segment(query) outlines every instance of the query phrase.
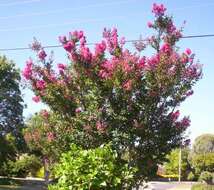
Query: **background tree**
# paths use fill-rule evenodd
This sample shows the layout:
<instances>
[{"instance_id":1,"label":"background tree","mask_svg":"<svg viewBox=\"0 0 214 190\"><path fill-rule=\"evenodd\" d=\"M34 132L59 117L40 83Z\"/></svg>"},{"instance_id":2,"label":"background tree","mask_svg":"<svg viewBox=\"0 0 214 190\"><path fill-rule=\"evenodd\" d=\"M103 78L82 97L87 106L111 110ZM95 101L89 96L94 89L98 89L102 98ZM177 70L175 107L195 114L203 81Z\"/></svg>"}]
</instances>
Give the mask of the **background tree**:
<instances>
[{"instance_id":1,"label":"background tree","mask_svg":"<svg viewBox=\"0 0 214 190\"><path fill-rule=\"evenodd\" d=\"M24 131L24 137L27 144L29 148L31 153L36 155L40 158L42 163L43 163L44 169L45 178L48 183L51 166L58 160L60 155L64 149L63 148L63 142L57 142L61 139L57 136L57 125L55 121L54 115L50 115L50 113L46 110L41 110L41 112L37 113L27 120L26 124L26 128ZM58 145L59 147L61 143L61 147L59 149Z\"/></svg>"},{"instance_id":2,"label":"background tree","mask_svg":"<svg viewBox=\"0 0 214 190\"><path fill-rule=\"evenodd\" d=\"M21 95L20 86L20 79L21 79L19 71L15 67L14 63L8 60L5 56L1 56L0 59L0 145L0 152L1 170L4 164L2 163L9 159L15 159L15 157L22 146L24 142L21 134L21 130L23 127L23 100Z\"/></svg>"},{"instance_id":3,"label":"background tree","mask_svg":"<svg viewBox=\"0 0 214 190\"><path fill-rule=\"evenodd\" d=\"M195 141L193 145L193 153L197 154L210 153L214 153L214 134L204 134L200 136L198 136L195 140Z\"/></svg>"},{"instance_id":4,"label":"background tree","mask_svg":"<svg viewBox=\"0 0 214 190\"><path fill-rule=\"evenodd\" d=\"M168 161L169 162L164 163L165 174L166 173L168 175L178 175L179 167L179 149L173 149L166 157ZM191 169L191 168L190 164L188 160L188 156L190 151L188 148L184 148L183 150L182 148L182 156L181 161L182 159L181 166L181 176L184 181L184 179L186 180L189 173L190 173Z\"/></svg>"},{"instance_id":5,"label":"background tree","mask_svg":"<svg viewBox=\"0 0 214 190\"><path fill-rule=\"evenodd\" d=\"M3 136L7 134L7 133L11 133L16 134L20 132L20 130L19 130L23 123L23 115L22 117L23 109L23 100L21 95L20 86L20 75L13 62L8 60L5 56L1 57L0 58L0 135Z\"/></svg>"},{"instance_id":6,"label":"background tree","mask_svg":"<svg viewBox=\"0 0 214 190\"><path fill-rule=\"evenodd\" d=\"M193 149L190 155L189 154L189 159L193 170L197 178L204 172L210 172L211 174L214 173L214 135L212 134L205 134L196 138L194 143L193 145Z\"/></svg>"},{"instance_id":7,"label":"background tree","mask_svg":"<svg viewBox=\"0 0 214 190\"><path fill-rule=\"evenodd\" d=\"M201 68L199 64L194 61L194 55L189 48L182 52L180 52L176 45L182 35L182 29L177 29L173 23L172 17L165 15L166 8L162 5L154 4L152 11L155 15L155 19L154 23L148 23L149 28L154 29L155 35L146 39L136 44L137 50L142 50L146 47L152 48L153 52L151 56L142 55L144 52L131 52L124 48L125 41L124 38L119 39L118 34L116 29L110 30L104 29L103 35L104 39L101 43L96 44L93 52L87 47L86 38L83 31L78 31L70 32L68 38L64 36L60 37L60 41L67 52L70 63L68 65L59 63L56 70L51 59L47 59L47 54L38 42L32 43L32 48L37 54L38 62L29 59L23 72L24 77L29 83L36 96L32 98L36 102L42 101L47 104L50 108L60 119L62 128L58 131L70 138L68 142L72 141L76 144L84 149L95 148L107 143L111 142L113 149L117 152L119 160L123 160L123 155L129 153L127 161L130 166L138 167L138 169L134 176L137 187L143 181L152 177L156 174L157 164L164 163L166 155L174 148L178 147L185 138L185 132L190 123L189 117L180 118L178 108L183 101L188 97L193 94L192 87L201 77Z\"/></svg>"}]
</instances>

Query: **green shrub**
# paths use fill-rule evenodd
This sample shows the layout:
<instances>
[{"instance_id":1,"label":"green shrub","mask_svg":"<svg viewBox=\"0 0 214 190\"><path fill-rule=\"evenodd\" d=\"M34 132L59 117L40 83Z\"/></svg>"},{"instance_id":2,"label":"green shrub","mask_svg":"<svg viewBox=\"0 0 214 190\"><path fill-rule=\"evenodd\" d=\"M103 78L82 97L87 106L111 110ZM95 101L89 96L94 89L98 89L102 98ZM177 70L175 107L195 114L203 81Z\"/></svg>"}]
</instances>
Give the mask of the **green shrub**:
<instances>
[{"instance_id":1,"label":"green shrub","mask_svg":"<svg viewBox=\"0 0 214 190\"><path fill-rule=\"evenodd\" d=\"M199 181L203 181L207 183L207 184L211 184L214 178L214 174L207 171L203 171L205 172L202 172L199 178Z\"/></svg>"},{"instance_id":2,"label":"green shrub","mask_svg":"<svg viewBox=\"0 0 214 190\"><path fill-rule=\"evenodd\" d=\"M44 178L44 167L41 167L36 173L35 177L42 178Z\"/></svg>"},{"instance_id":3,"label":"green shrub","mask_svg":"<svg viewBox=\"0 0 214 190\"><path fill-rule=\"evenodd\" d=\"M40 161L35 155L30 155L24 154L20 156L19 159L14 162L9 162L10 168L11 168L11 172L13 176L21 177L25 177L29 175L32 176L36 176L36 172L42 167L42 165Z\"/></svg>"},{"instance_id":4,"label":"green shrub","mask_svg":"<svg viewBox=\"0 0 214 190\"><path fill-rule=\"evenodd\" d=\"M187 180L190 181L195 181L197 178L193 172L190 172L187 177Z\"/></svg>"},{"instance_id":5,"label":"green shrub","mask_svg":"<svg viewBox=\"0 0 214 190\"><path fill-rule=\"evenodd\" d=\"M192 190L214 190L214 185L198 184L197 185L193 185L191 189Z\"/></svg>"},{"instance_id":6,"label":"green shrub","mask_svg":"<svg viewBox=\"0 0 214 190\"><path fill-rule=\"evenodd\" d=\"M58 183L54 185L49 185L48 190L85 190L91 189L96 190L119 190L124 188L128 189L128 186L132 184L133 180L133 174L136 170L132 168L128 168L128 165L124 161L118 162L116 153L111 149L109 145L101 147L95 149L83 150L79 148L75 145L71 145L71 149L68 153L63 154L59 164L54 168L55 176L58 177Z\"/></svg>"},{"instance_id":7,"label":"green shrub","mask_svg":"<svg viewBox=\"0 0 214 190\"><path fill-rule=\"evenodd\" d=\"M205 153L203 154L196 154L190 155L190 159L191 165L197 175L199 175L202 173L200 172L207 171L213 173L214 171L214 153Z\"/></svg>"}]
</instances>

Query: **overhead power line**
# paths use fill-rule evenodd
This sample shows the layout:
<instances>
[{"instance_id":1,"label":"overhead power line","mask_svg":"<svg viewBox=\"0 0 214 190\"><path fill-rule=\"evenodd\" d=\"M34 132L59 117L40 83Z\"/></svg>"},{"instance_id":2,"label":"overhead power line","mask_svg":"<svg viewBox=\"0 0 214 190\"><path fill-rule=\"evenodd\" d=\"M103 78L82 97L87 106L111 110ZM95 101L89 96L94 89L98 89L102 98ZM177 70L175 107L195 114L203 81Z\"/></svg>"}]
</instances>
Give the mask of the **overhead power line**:
<instances>
[{"instance_id":1,"label":"overhead power line","mask_svg":"<svg viewBox=\"0 0 214 190\"><path fill-rule=\"evenodd\" d=\"M180 38L186 39L197 38L205 38L214 37L214 34L202 34L200 35L187 35ZM15 47L13 48L0 48L0 51L18 51L29 50L32 48L28 47ZM61 45L47 45L42 47L45 49L54 48L58 48L63 46ZM145 40L137 39L139 40L135 39L137 40L127 40L124 42L129 43L130 43L142 41L146 41ZM88 43L86 45L94 45L97 43Z\"/></svg>"}]
</instances>

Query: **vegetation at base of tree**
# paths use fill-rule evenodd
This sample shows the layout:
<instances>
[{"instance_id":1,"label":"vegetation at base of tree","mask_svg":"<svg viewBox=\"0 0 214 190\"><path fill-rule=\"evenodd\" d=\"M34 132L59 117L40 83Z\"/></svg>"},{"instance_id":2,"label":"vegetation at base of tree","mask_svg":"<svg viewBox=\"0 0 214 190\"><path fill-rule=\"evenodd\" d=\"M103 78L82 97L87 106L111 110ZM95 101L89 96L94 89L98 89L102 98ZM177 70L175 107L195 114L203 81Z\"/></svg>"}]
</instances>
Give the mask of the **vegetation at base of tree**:
<instances>
[{"instance_id":1,"label":"vegetation at base of tree","mask_svg":"<svg viewBox=\"0 0 214 190\"><path fill-rule=\"evenodd\" d=\"M200 174L199 181L204 182L206 182L208 184L212 184L213 183L214 185L214 173L208 172L209 171L204 171Z\"/></svg>"},{"instance_id":2,"label":"vegetation at base of tree","mask_svg":"<svg viewBox=\"0 0 214 190\"><path fill-rule=\"evenodd\" d=\"M214 190L214 185L200 184L195 184L197 185L193 185L191 189L192 190Z\"/></svg>"},{"instance_id":3,"label":"vegetation at base of tree","mask_svg":"<svg viewBox=\"0 0 214 190\"><path fill-rule=\"evenodd\" d=\"M110 145L101 146L101 147L93 149L84 150L73 144L72 143L71 148L68 152L63 154L59 164L55 165L54 171L55 177L58 178L58 183L54 185L49 186L48 190L71 190L87 189L100 190L111 190L132 189L131 186L133 182L133 175L136 169L128 166L128 163L124 162L124 160L118 160L118 156L116 152L112 150Z\"/></svg>"}]
</instances>

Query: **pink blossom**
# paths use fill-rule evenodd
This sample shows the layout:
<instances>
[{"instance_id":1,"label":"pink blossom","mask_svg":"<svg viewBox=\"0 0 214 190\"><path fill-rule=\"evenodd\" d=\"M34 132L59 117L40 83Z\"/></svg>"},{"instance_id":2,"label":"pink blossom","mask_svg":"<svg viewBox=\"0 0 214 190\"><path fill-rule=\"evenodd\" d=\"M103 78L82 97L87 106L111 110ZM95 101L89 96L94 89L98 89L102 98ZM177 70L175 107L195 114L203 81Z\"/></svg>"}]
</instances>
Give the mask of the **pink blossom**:
<instances>
[{"instance_id":1,"label":"pink blossom","mask_svg":"<svg viewBox=\"0 0 214 190\"><path fill-rule=\"evenodd\" d=\"M106 48L106 44L105 41L103 41L99 44L96 44L95 49L95 56L97 56L101 55L105 52Z\"/></svg>"},{"instance_id":2,"label":"pink blossom","mask_svg":"<svg viewBox=\"0 0 214 190\"><path fill-rule=\"evenodd\" d=\"M35 96L31 99L36 103L40 102L40 100L41 100L39 96Z\"/></svg>"},{"instance_id":3,"label":"pink blossom","mask_svg":"<svg viewBox=\"0 0 214 190\"><path fill-rule=\"evenodd\" d=\"M153 27L153 23L149 21L147 24L147 25L149 28Z\"/></svg>"},{"instance_id":4,"label":"pink blossom","mask_svg":"<svg viewBox=\"0 0 214 190\"><path fill-rule=\"evenodd\" d=\"M145 57L142 57L139 61L137 65L139 69L143 69L145 67L146 61Z\"/></svg>"},{"instance_id":5,"label":"pink blossom","mask_svg":"<svg viewBox=\"0 0 214 190\"><path fill-rule=\"evenodd\" d=\"M34 51L39 52L37 51L41 50L42 47L40 42L35 38L34 38L33 42L30 46L30 48Z\"/></svg>"},{"instance_id":6,"label":"pink blossom","mask_svg":"<svg viewBox=\"0 0 214 190\"><path fill-rule=\"evenodd\" d=\"M97 130L101 132L102 133L105 131L106 127L106 126L103 122L97 121L96 126Z\"/></svg>"},{"instance_id":7,"label":"pink blossom","mask_svg":"<svg viewBox=\"0 0 214 190\"><path fill-rule=\"evenodd\" d=\"M81 55L84 59L85 61L90 62L92 58L92 55L88 47L82 47L81 50Z\"/></svg>"},{"instance_id":8,"label":"pink blossom","mask_svg":"<svg viewBox=\"0 0 214 190\"><path fill-rule=\"evenodd\" d=\"M51 142L55 139L54 134L53 132L48 132L47 134L47 138L48 142Z\"/></svg>"},{"instance_id":9,"label":"pink blossom","mask_svg":"<svg viewBox=\"0 0 214 190\"><path fill-rule=\"evenodd\" d=\"M180 115L180 113L178 109L177 111L172 113L171 116L174 122L175 121L176 121Z\"/></svg>"},{"instance_id":10,"label":"pink blossom","mask_svg":"<svg viewBox=\"0 0 214 190\"><path fill-rule=\"evenodd\" d=\"M83 36L80 40L80 46L82 47L86 45L86 38L84 37Z\"/></svg>"},{"instance_id":11,"label":"pink blossom","mask_svg":"<svg viewBox=\"0 0 214 190\"><path fill-rule=\"evenodd\" d=\"M168 23L167 30L168 33L172 33L176 32L176 28L172 21Z\"/></svg>"},{"instance_id":12,"label":"pink blossom","mask_svg":"<svg viewBox=\"0 0 214 190\"><path fill-rule=\"evenodd\" d=\"M70 41L65 44L63 46L66 51L71 52L75 46L74 42L72 41Z\"/></svg>"},{"instance_id":13,"label":"pink blossom","mask_svg":"<svg viewBox=\"0 0 214 190\"><path fill-rule=\"evenodd\" d=\"M161 49L160 50L164 53L169 54L170 53L172 49L170 44L168 43L164 43L161 47Z\"/></svg>"},{"instance_id":14,"label":"pink blossom","mask_svg":"<svg viewBox=\"0 0 214 190\"><path fill-rule=\"evenodd\" d=\"M190 122L191 122L189 118L188 117L184 117L181 121L182 128L183 127L189 127L190 126Z\"/></svg>"},{"instance_id":15,"label":"pink blossom","mask_svg":"<svg viewBox=\"0 0 214 190\"><path fill-rule=\"evenodd\" d=\"M126 42L125 37L122 37L120 40L121 47L122 46L124 46Z\"/></svg>"},{"instance_id":16,"label":"pink blossom","mask_svg":"<svg viewBox=\"0 0 214 190\"><path fill-rule=\"evenodd\" d=\"M66 36L59 36L59 39L60 43L64 44L68 41L67 40Z\"/></svg>"},{"instance_id":17,"label":"pink blossom","mask_svg":"<svg viewBox=\"0 0 214 190\"><path fill-rule=\"evenodd\" d=\"M187 48L185 51L186 54L189 55L192 53L191 49Z\"/></svg>"},{"instance_id":18,"label":"pink blossom","mask_svg":"<svg viewBox=\"0 0 214 190\"><path fill-rule=\"evenodd\" d=\"M155 55L150 58L149 58L146 60L150 69L153 69L158 63L159 65L160 59L160 57L158 53L157 55Z\"/></svg>"},{"instance_id":19,"label":"pink blossom","mask_svg":"<svg viewBox=\"0 0 214 190\"><path fill-rule=\"evenodd\" d=\"M115 53L115 49L118 47L119 47L118 41L118 37L117 30L118 29L114 28L111 30L107 30L105 27L104 29L103 36L106 40L107 42L107 46L110 53L113 54Z\"/></svg>"},{"instance_id":20,"label":"pink blossom","mask_svg":"<svg viewBox=\"0 0 214 190\"><path fill-rule=\"evenodd\" d=\"M123 88L128 91L130 91L132 87L132 82L133 81L129 80L123 84Z\"/></svg>"},{"instance_id":21,"label":"pink blossom","mask_svg":"<svg viewBox=\"0 0 214 190\"><path fill-rule=\"evenodd\" d=\"M99 72L99 77L104 78L102 79L106 79L110 77L112 75L110 73L105 70L101 69Z\"/></svg>"},{"instance_id":22,"label":"pink blossom","mask_svg":"<svg viewBox=\"0 0 214 190\"><path fill-rule=\"evenodd\" d=\"M39 80L37 81L36 82L36 88L40 90L41 90L45 89L46 85L45 81L43 80Z\"/></svg>"},{"instance_id":23,"label":"pink blossom","mask_svg":"<svg viewBox=\"0 0 214 190\"><path fill-rule=\"evenodd\" d=\"M44 110L41 110L40 114L45 118L47 119L49 117L49 113L46 109L42 109Z\"/></svg>"},{"instance_id":24,"label":"pink blossom","mask_svg":"<svg viewBox=\"0 0 214 190\"><path fill-rule=\"evenodd\" d=\"M75 109L75 113L79 113L82 112L82 108L80 107L79 107Z\"/></svg>"},{"instance_id":25,"label":"pink blossom","mask_svg":"<svg viewBox=\"0 0 214 190\"><path fill-rule=\"evenodd\" d=\"M154 13L156 17L163 16L166 10L166 9L163 4L157 5L159 4L154 3L152 8L152 12Z\"/></svg>"},{"instance_id":26,"label":"pink blossom","mask_svg":"<svg viewBox=\"0 0 214 190\"><path fill-rule=\"evenodd\" d=\"M32 67L33 63L31 59L27 61L26 60L26 65L23 71L22 72L23 77L24 76L26 80L29 80L31 78L32 74L33 70L32 72Z\"/></svg>"},{"instance_id":27,"label":"pink blossom","mask_svg":"<svg viewBox=\"0 0 214 190\"><path fill-rule=\"evenodd\" d=\"M79 31L77 37L78 35L79 40L80 39L84 36L84 32L83 31Z\"/></svg>"},{"instance_id":28,"label":"pink blossom","mask_svg":"<svg viewBox=\"0 0 214 190\"><path fill-rule=\"evenodd\" d=\"M68 67L64 64L60 63L58 64L57 65L58 69L60 70L64 70Z\"/></svg>"},{"instance_id":29,"label":"pink blossom","mask_svg":"<svg viewBox=\"0 0 214 190\"><path fill-rule=\"evenodd\" d=\"M194 91L192 90L191 90L187 92L186 95L187 97L193 95Z\"/></svg>"},{"instance_id":30,"label":"pink blossom","mask_svg":"<svg viewBox=\"0 0 214 190\"><path fill-rule=\"evenodd\" d=\"M42 61L44 61L44 60L47 55L45 51L43 50L41 50L38 54L39 59Z\"/></svg>"},{"instance_id":31,"label":"pink blossom","mask_svg":"<svg viewBox=\"0 0 214 190\"><path fill-rule=\"evenodd\" d=\"M188 63L189 61L189 59L187 55L185 54L183 54L181 58L181 62L184 64Z\"/></svg>"}]
</instances>

